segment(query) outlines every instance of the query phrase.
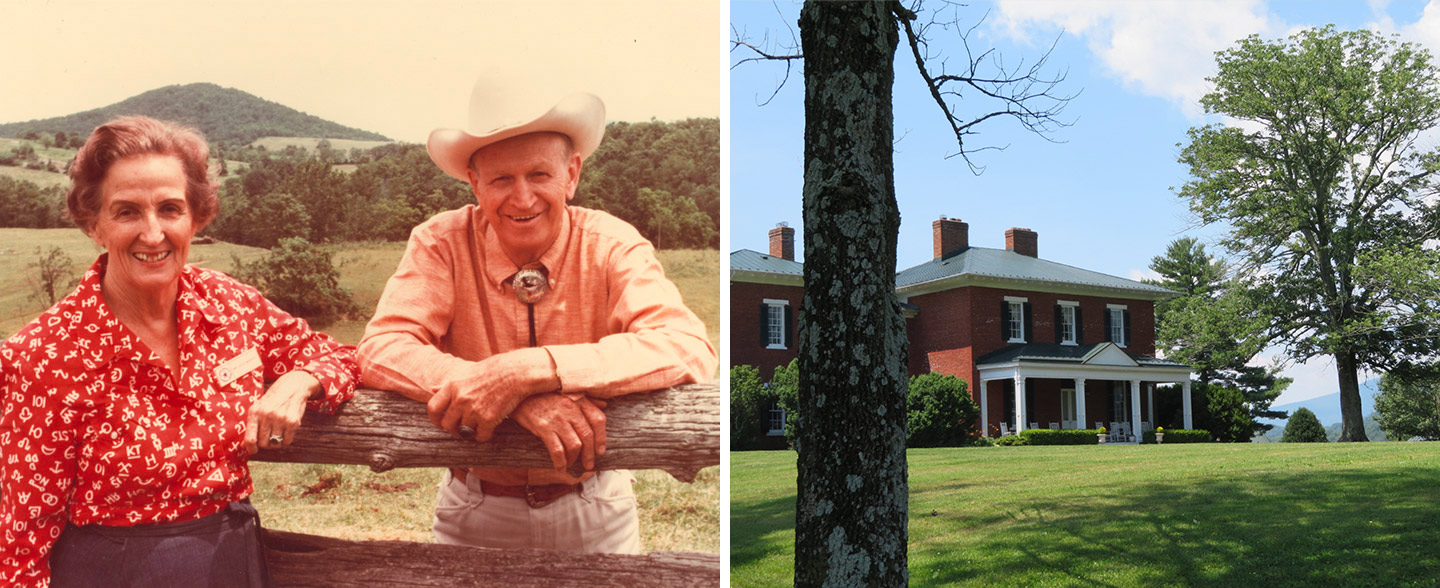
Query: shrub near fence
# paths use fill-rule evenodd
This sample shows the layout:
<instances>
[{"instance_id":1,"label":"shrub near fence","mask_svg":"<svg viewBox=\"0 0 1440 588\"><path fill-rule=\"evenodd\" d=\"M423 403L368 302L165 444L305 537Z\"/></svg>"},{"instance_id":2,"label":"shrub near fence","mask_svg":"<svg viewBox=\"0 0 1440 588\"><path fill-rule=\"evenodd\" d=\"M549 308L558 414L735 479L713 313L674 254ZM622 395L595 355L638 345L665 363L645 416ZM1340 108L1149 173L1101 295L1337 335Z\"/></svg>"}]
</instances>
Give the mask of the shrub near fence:
<instances>
[{"instance_id":1,"label":"shrub near fence","mask_svg":"<svg viewBox=\"0 0 1440 588\"><path fill-rule=\"evenodd\" d=\"M1094 445L1098 444L1097 430L1087 429L1056 430L1052 429L1027 429L1018 434L1026 440L1028 445Z\"/></svg>"},{"instance_id":2,"label":"shrub near fence","mask_svg":"<svg viewBox=\"0 0 1440 588\"><path fill-rule=\"evenodd\" d=\"M1164 444L1179 443L1200 443L1211 442L1213 439L1209 430L1199 429L1188 430L1184 429L1165 429ZM1143 443L1151 444L1155 443L1155 431L1146 431L1143 435Z\"/></svg>"}]
</instances>

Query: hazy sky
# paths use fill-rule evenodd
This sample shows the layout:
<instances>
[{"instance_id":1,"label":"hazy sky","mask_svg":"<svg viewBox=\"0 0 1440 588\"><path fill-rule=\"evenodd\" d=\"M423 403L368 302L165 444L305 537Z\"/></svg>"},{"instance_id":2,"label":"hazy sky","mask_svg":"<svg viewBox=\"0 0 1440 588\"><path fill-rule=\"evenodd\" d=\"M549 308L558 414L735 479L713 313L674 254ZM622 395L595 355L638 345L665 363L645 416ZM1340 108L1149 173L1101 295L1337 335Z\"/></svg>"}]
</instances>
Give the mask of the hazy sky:
<instances>
[{"instance_id":1,"label":"hazy sky","mask_svg":"<svg viewBox=\"0 0 1440 588\"><path fill-rule=\"evenodd\" d=\"M464 127L467 117L466 103L478 71L499 67L518 83L556 83L597 93L607 104L608 120L645 121L719 116L725 63L723 7L719 2L675 2L670 0L477 2L406 1L184 2L173 1L79 2L48 0L44 2L0 2L7 56L0 64L0 123L64 115L112 104L145 91L172 84L210 82L237 89L333 121L410 142L422 142L434 127Z\"/></svg>"}]
</instances>

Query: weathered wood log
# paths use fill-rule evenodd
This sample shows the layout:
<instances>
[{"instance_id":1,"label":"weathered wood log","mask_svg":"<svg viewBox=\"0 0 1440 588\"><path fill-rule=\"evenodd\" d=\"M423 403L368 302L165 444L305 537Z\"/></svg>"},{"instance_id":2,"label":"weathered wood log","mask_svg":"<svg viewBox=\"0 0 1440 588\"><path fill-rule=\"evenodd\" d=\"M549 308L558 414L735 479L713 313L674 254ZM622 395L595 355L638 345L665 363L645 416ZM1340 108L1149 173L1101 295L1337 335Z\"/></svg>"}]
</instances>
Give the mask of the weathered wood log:
<instances>
[{"instance_id":1,"label":"weathered wood log","mask_svg":"<svg viewBox=\"0 0 1440 588\"><path fill-rule=\"evenodd\" d=\"M282 450L263 450L251 458L256 461L368 465L377 472L399 467L463 467L470 466L548 468L553 465L541 441L511 421L503 422L490 442L480 443L459 439L434 426L427 418L425 405L391 392L363 389L335 415L307 414L292 446ZM596 469L662 469L684 482L692 482L701 468L720 464L720 396L717 382L681 386L649 393L628 395L611 399L606 409L607 453L597 458Z\"/></svg>"},{"instance_id":2,"label":"weathered wood log","mask_svg":"<svg viewBox=\"0 0 1440 588\"><path fill-rule=\"evenodd\" d=\"M721 573L719 554L656 552L645 555L580 554L530 549L493 549L400 541L351 541L311 535L267 530L264 536L268 566L278 586L303 588L322 588L360 586L428 587L447 586L526 588L584 586L651 587L694 586L719 586Z\"/></svg>"}]
</instances>

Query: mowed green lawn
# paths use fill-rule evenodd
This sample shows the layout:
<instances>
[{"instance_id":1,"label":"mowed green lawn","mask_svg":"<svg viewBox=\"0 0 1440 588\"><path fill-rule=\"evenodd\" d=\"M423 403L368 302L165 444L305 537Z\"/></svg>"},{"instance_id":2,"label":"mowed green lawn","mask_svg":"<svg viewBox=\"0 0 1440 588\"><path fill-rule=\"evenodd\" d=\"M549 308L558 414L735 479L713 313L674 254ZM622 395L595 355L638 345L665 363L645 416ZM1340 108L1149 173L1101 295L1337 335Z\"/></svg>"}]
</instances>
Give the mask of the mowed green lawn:
<instances>
[{"instance_id":1,"label":"mowed green lawn","mask_svg":"<svg viewBox=\"0 0 1440 588\"><path fill-rule=\"evenodd\" d=\"M1207 586L1220 587L1343 586L1440 586L1440 443L1387 443L1347 444L1229 444L931 449L909 451L909 565L911 586ZM738 588L790 585L793 574L795 454L789 451L731 453L731 585Z\"/></svg>"},{"instance_id":2,"label":"mowed green lawn","mask_svg":"<svg viewBox=\"0 0 1440 588\"><path fill-rule=\"evenodd\" d=\"M254 462L251 467L256 489L253 499L266 527L350 539L390 539L432 542L430 526L439 469L400 469L375 475L365 467ZM642 544L647 551L683 551L720 552L719 467L702 470L694 483L684 484L659 471L636 471L636 494L640 509ZM0 229L0 338L11 336L48 306L29 298L28 265L36 260L36 248L62 247L72 259L77 279L101 251L78 229ZM357 344L385 285L404 252L404 243L349 243L332 248L332 259L340 269L342 286L349 289L364 315L325 326L322 330L344 343ZM675 282L688 306L705 322L713 346L719 343L719 253L715 250L659 251L658 255L669 277ZM266 253L261 249L225 243L191 246L190 263L229 272L232 252L247 262Z\"/></svg>"}]
</instances>

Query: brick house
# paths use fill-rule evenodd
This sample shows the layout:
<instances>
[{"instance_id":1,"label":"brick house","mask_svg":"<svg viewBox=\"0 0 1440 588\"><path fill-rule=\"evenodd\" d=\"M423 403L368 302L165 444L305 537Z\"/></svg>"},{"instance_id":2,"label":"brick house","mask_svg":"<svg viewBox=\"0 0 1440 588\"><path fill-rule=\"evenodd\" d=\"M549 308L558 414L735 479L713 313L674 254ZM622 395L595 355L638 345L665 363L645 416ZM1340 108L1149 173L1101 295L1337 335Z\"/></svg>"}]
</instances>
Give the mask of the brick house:
<instances>
[{"instance_id":1,"label":"brick house","mask_svg":"<svg viewBox=\"0 0 1440 588\"><path fill-rule=\"evenodd\" d=\"M769 231L769 255L744 248L730 254L730 320L731 324L729 349L731 365L756 365L762 379L768 380L776 367L788 364L797 356L795 333L796 317L803 298L803 265L794 260L794 229L783 224ZM783 438L785 414L777 405L769 408L767 433L771 438ZM778 439L778 447L784 447L783 439Z\"/></svg>"},{"instance_id":2,"label":"brick house","mask_svg":"<svg viewBox=\"0 0 1440 588\"><path fill-rule=\"evenodd\" d=\"M1190 367L1155 357L1154 303L1178 295L1164 288L1040 259L1036 232L1015 227L1005 232L1005 249L970 247L966 222L943 218L933 222L934 259L896 273L896 294L905 310L909 345L909 374L947 373L964 379L981 414L981 428L988 437L1035 427L1086 429L1102 423L1113 433L1146 430L1155 422L1156 383L1180 383L1183 428L1192 428ZM733 364L754 363L759 351L747 341L758 338L755 299L781 295L772 284L739 281L738 267L754 273L753 252L743 250L732 253L731 354ZM790 306L799 305L801 285L798 279L789 282ZM752 305L747 317L734 316Z\"/></svg>"}]
</instances>

